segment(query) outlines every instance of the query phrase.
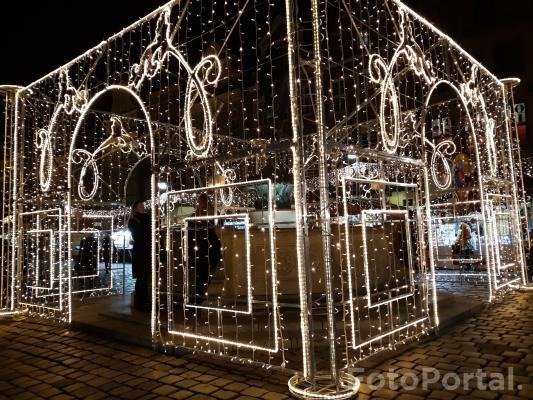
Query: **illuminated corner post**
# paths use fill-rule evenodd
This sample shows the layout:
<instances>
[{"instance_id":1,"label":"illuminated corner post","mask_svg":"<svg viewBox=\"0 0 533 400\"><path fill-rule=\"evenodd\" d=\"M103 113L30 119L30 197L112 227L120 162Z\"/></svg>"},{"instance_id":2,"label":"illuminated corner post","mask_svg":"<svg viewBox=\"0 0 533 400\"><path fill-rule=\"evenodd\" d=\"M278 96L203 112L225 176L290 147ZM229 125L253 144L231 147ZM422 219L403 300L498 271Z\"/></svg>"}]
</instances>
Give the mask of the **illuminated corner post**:
<instances>
[{"instance_id":1,"label":"illuminated corner post","mask_svg":"<svg viewBox=\"0 0 533 400\"><path fill-rule=\"evenodd\" d=\"M14 177L15 168L13 164L16 158L14 154L16 113L16 103L18 98L17 94L21 87L13 85L0 85L0 96L4 98L4 109L3 146L1 155L2 159L2 179L1 183L2 199L1 217L2 221L2 237L9 240L2 240L0 251L0 316L15 314L14 287L10 279L15 277L14 265L12 258L13 246L8 245L14 231L12 223L14 212L13 206L15 198L15 187L11 184Z\"/></svg>"},{"instance_id":2,"label":"illuminated corner post","mask_svg":"<svg viewBox=\"0 0 533 400\"><path fill-rule=\"evenodd\" d=\"M518 130L516 121L511 114L514 109L514 88L520 84L520 78L505 78L500 80L503 86L504 102L506 117L505 132L508 145L509 166L511 170L513 198L513 203L515 223L518 234L519 258L522 284L526 286L527 282L526 266L524 254L523 239L530 247L530 240L527 222L527 208L525 198L525 190L522 172L522 164L520 150L520 143L518 135ZM520 183L520 192L516 189ZM517 183L517 174L519 181ZM525 220L525 229L523 225ZM525 211L525 215L521 214Z\"/></svg>"},{"instance_id":3,"label":"illuminated corner post","mask_svg":"<svg viewBox=\"0 0 533 400\"><path fill-rule=\"evenodd\" d=\"M299 113L297 100L295 56L295 32L293 26L293 0L285 0L286 14L287 49L289 84L289 92L292 138L291 148L293 159L293 166L295 209L296 235L296 250L299 292L300 319L302 362L302 375L296 375L289 379L288 385L293 394L298 395L300 391L299 381L315 382L315 366L313 348L310 334L312 330L311 306L308 295L312 290L308 290L309 282L309 276L306 263L306 255L304 229L306 221L302 200L304 200L302 186L302 147L300 142L301 138L298 120Z\"/></svg>"},{"instance_id":4,"label":"illuminated corner post","mask_svg":"<svg viewBox=\"0 0 533 400\"><path fill-rule=\"evenodd\" d=\"M339 370L335 323L333 287L333 275L331 259L331 221L329 209L328 175L327 166L326 141L324 126L324 116L323 105L321 101L317 101L316 118L315 123L317 131L318 145L320 206L320 218L323 261L324 265L327 317L329 357L330 367L329 372L321 372L313 376L304 372L303 376L295 375L289 381L289 389L294 396L304 399L347 399L353 397L359 389L359 380L352 375ZM323 99L321 67L320 26L320 16L318 0L311 0L314 63L314 78L316 86L316 99ZM290 0L287 0L287 29L289 52L291 111L293 120L298 110L294 103L294 95L296 84L292 66L294 58L292 15L292 6ZM301 167L295 155L294 160L295 192L296 208L301 207L302 202L298 201L303 194L297 195L296 188L300 189L302 169L298 169L297 177L296 163ZM293 124L293 134L298 135L298 126ZM297 211L297 225L302 221ZM302 151L294 153L299 157ZM312 343L308 348L313 351ZM306 270L299 265L299 269Z\"/></svg>"}]
</instances>

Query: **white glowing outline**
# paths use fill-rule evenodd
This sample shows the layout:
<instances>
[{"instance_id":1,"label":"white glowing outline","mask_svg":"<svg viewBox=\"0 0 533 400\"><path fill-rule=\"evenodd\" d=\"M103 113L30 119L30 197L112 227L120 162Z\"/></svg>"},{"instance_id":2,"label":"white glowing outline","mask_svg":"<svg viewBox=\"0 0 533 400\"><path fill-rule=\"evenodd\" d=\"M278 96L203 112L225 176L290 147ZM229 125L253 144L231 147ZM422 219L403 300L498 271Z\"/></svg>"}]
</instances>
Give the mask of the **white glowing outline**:
<instances>
[{"instance_id":1,"label":"white glowing outline","mask_svg":"<svg viewBox=\"0 0 533 400\"><path fill-rule=\"evenodd\" d=\"M480 193L485 193L483 174L481 170L481 160L473 121L468 108L468 102L459 88L451 82L442 78L432 86L429 91L426 98L421 121L424 122L426 118L429 102L434 91L441 85L447 85L455 92L462 105L467 117L470 134L474 143L476 165L478 166L477 171L478 184ZM492 289L493 291L492 279L496 277L490 275L491 267L495 267L490 261L490 256L491 249L489 245L489 241L485 239L485 252L487 255L487 272L489 275L489 302L493 296ZM487 207L485 203L485 196L481 195L480 200L482 220L485 227L490 227L487 221L488 215ZM435 270L433 248L429 252L431 266L433 277L433 281L435 281ZM431 221L431 212L430 214L431 205L428 198L426 201L426 214L427 221ZM428 241L433 244L433 227L430 222L428 229ZM422 136L424 143L428 143L426 136L426 124L422 122ZM427 193L430 193L427 181L425 187ZM434 295L434 304L438 303L437 302L436 292ZM427 174L427 168L425 168L425 174ZM436 281L434 285L436 291Z\"/></svg>"},{"instance_id":2,"label":"white glowing outline","mask_svg":"<svg viewBox=\"0 0 533 400\"><path fill-rule=\"evenodd\" d=\"M211 191L215 191L229 187L244 186L250 186L264 184L268 184L269 199L268 204L269 240L271 256L272 290L272 304L274 340L274 348L258 346L240 342L202 335L193 334L188 332L174 330L169 327L168 333L175 335L224 344L264 351L271 353L275 353L279 352L278 311L277 272L275 245L275 230L274 226L275 216L275 212L273 206L273 198L274 194L271 179L259 179L261 180L247 181L226 185L218 185L210 187L188 189L181 191L175 191L167 192L167 205L171 195L178 196L182 193L189 193ZM173 323L173 319L170 313L172 305L169 309L168 321ZM167 238L169 234L170 225L167 225ZM172 289L167 287L167 291L171 293ZM167 281L167 285L172 284Z\"/></svg>"},{"instance_id":3,"label":"white glowing outline","mask_svg":"<svg viewBox=\"0 0 533 400\"><path fill-rule=\"evenodd\" d=\"M424 321L428 319L428 317L424 317L414 321L390 331L368 340L355 346L354 349L357 349L365 346L377 341L381 340L402 330L409 328L409 327L423 323Z\"/></svg>"},{"instance_id":4,"label":"white glowing outline","mask_svg":"<svg viewBox=\"0 0 533 400\"><path fill-rule=\"evenodd\" d=\"M291 151L293 158L292 166L293 165L294 197L297 199L302 199L302 176L301 157L302 151L299 144L300 137L299 124L299 117L297 87L295 78L297 69L295 59L295 30L293 25L292 14L293 6L291 0L285 0L285 16L287 48L288 72L289 76L288 83L289 88L290 112L292 139ZM311 345L309 327L309 307L307 299L307 273L305 265L305 246L303 225L305 216L302 201L295 201L296 243L296 250L298 273L299 301L300 307L300 323L303 375L305 379L309 378L313 371L310 350Z\"/></svg>"},{"instance_id":5,"label":"white glowing outline","mask_svg":"<svg viewBox=\"0 0 533 400\"><path fill-rule=\"evenodd\" d=\"M343 222L345 231L345 246L347 271L348 275L349 308L351 327L352 348L355 348L356 341L355 332L356 334L355 321L355 309L353 291L352 264L351 261L350 242L349 218L347 198L347 182L362 183L379 183L387 185L412 188L418 190L418 185L399 182L392 182L381 180L377 180L356 178L342 177L342 190L344 214L344 218ZM403 214L407 215L407 211L403 210L362 210L362 232L363 252L365 272L365 283L367 286L367 304L368 308L379 306L382 302L372 304L370 294L370 286L368 268L368 260L366 242L366 230L364 222L364 214L369 213L380 213ZM408 246L409 273L411 288L413 290L414 281L412 261L412 256L410 246ZM400 299L403 295L390 300L385 300L384 304ZM412 291L409 296L417 294ZM406 217L406 224L409 224ZM410 232L410 226L408 228Z\"/></svg>"},{"instance_id":6,"label":"white glowing outline","mask_svg":"<svg viewBox=\"0 0 533 400\"><path fill-rule=\"evenodd\" d=\"M39 180L42 192L47 192L51 184L53 172L53 160L52 135L55 131L55 126L62 111L71 116L74 112L81 112L87 101L88 92L84 90L78 90L72 85L67 69L61 69L59 75L59 92L58 97L62 102L57 104L50 120L48 128L43 128L39 129L36 135L36 148L41 150L39 165Z\"/></svg>"},{"instance_id":7,"label":"white glowing outline","mask_svg":"<svg viewBox=\"0 0 533 400\"><path fill-rule=\"evenodd\" d=\"M43 308L49 308L55 311L63 311L63 247L62 238L63 234L62 219L62 208L53 208L51 209L39 210L20 213L19 217L30 215L51 214L46 216L51 217L57 217L59 221L58 225L59 229L57 230L58 234L59 248L59 275L58 280L52 279L54 272L53 264L51 264L51 288L42 287L38 287L34 285L34 289L41 290L52 290L54 280L59 282L58 288L59 292L57 296L59 297L59 308L47 307L38 304L28 303L20 303L30 307ZM12 281L12 296L14 296L15 280L13 276ZM14 251L12 256L13 262L13 273L16 259ZM51 247L55 248L53 234L51 240ZM36 298L44 297L37 292ZM13 231L13 238L16 239L16 233ZM14 222L17 218L13 218ZM11 307L15 307L13 303ZM57 212L57 215L52 214ZM17 243L15 240L13 243Z\"/></svg>"},{"instance_id":8,"label":"white glowing outline","mask_svg":"<svg viewBox=\"0 0 533 400\"><path fill-rule=\"evenodd\" d=\"M27 285L27 287L32 289L39 290L52 290L54 284L55 278L54 267L55 259L54 255L55 251L54 238L54 231L51 229L35 229L31 230L27 230L26 233L31 234L39 234L44 233L49 235L50 241L50 261L49 259L50 267L50 284L48 287L44 286L39 286L39 274L40 270L39 266L40 262L38 258L36 262L35 275L36 275L35 280L36 280L34 285Z\"/></svg>"},{"instance_id":9,"label":"white glowing outline","mask_svg":"<svg viewBox=\"0 0 533 400\"><path fill-rule=\"evenodd\" d=\"M235 170L230 168L224 169L220 163L216 160L216 165L221 173L224 177L225 184L230 184L236 181L236 174ZM222 189L219 191L220 199L223 205L227 207L231 207L233 200L233 192L231 187L227 187L227 197L224 190Z\"/></svg>"},{"instance_id":10,"label":"white glowing outline","mask_svg":"<svg viewBox=\"0 0 533 400\"><path fill-rule=\"evenodd\" d=\"M411 30L411 26L407 23L404 10L400 8L398 11L399 17L399 43L389 63L386 62L379 54L375 53L371 54L369 59L368 70L371 82L381 85L379 121L382 144L385 151L391 154L395 153L399 145L401 125L400 124L400 117L401 109L393 77L393 72L397 62L402 57L404 57L414 73L428 84L432 84L436 79L430 62L424 59L423 52L413 38L411 45L407 43L413 36ZM387 127L385 120L386 104L388 102L391 108L392 114L392 134L386 132L391 128Z\"/></svg>"},{"instance_id":11,"label":"white glowing outline","mask_svg":"<svg viewBox=\"0 0 533 400\"><path fill-rule=\"evenodd\" d=\"M518 197L516 179L514 169L513 152L511 138L509 132L509 124L505 123L505 136L507 144L507 153L509 162L509 166L511 174L512 188L512 199L514 206L514 213L515 221L514 226L518 227L522 226L521 223L520 209L518 201ZM524 248L522 241L522 235L519 230L518 235L519 238L517 246L519 251L519 263L523 287L527 284L526 270ZM509 109L507 106L507 92L506 85L500 80L504 99L504 106L506 122L510 120ZM520 166L521 162L519 149L515 148L515 151L518 151L518 160ZM523 190L522 195L522 199L525 203L525 193ZM525 239L529 240L529 234L528 232ZM523 178L522 181L522 191L523 189ZM510 96L513 100L514 103L514 97ZM511 90L511 96L512 94L512 88Z\"/></svg>"},{"instance_id":12,"label":"white glowing outline","mask_svg":"<svg viewBox=\"0 0 533 400\"><path fill-rule=\"evenodd\" d=\"M353 398L358 392L360 387L360 383L359 379L344 371L339 371L339 386L336 385L333 379L328 375L324 377L329 384L326 386L306 381L303 377L296 374L288 380L288 387L290 392L297 398L309 400L315 399L322 400L344 400ZM322 376L316 376L316 381L320 382ZM304 389L299 387L303 385Z\"/></svg>"},{"instance_id":13,"label":"white glowing outline","mask_svg":"<svg viewBox=\"0 0 533 400\"><path fill-rule=\"evenodd\" d=\"M187 142L194 155L200 158L206 157L211 147L213 138L213 118L208 96L203 84L216 85L220 77L222 68L219 58L215 55L208 55L203 57L194 68L190 66L183 55L173 44L170 20L171 7L169 6L164 8L158 19L154 38L141 57L140 62L132 66L128 85L138 91L146 78L150 79L156 75L169 55L173 55L185 69L188 73L188 77L185 92L185 102L184 119ZM191 114L196 93L199 97L204 116L203 130L205 134L200 143L196 142ZM212 73L215 77L209 77Z\"/></svg>"},{"instance_id":14,"label":"white glowing outline","mask_svg":"<svg viewBox=\"0 0 533 400\"><path fill-rule=\"evenodd\" d=\"M364 266L365 282L367 289L367 307L370 309L385 304L391 303L407 297L415 296L414 285L414 274L413 270L411 249L408 245L408 262L409 274L408 272L410 293L387 299L376 303L372 303L371 296L370 276L368 256L366 225L366 216L370 214L388 214L404 216L405 220L406 233L406 237L410 238L410 230L408 214L407 210L392 210L382 209L378 210L374 209L364 209L361 213L362 239L363 247L363 256ZM393 291L399 288L392 288L388 291Z\"/></svg>"},{"instance_id":15,"label":"white glowing outline","mask_svg":"<svg viewBox=\"0 0 533 400\"><path fill-rule=\"evenodd\" d=\"M468 220L475 219L476 223L478 247L480 255L480 257L478 258L463 259L459 258L439 258L438 244L439 236L440 229L438 225L433 224L437 226L436 228L436 239L435 248L437 258L436 259L437 262L447 262L451 261L466 262L478 262L483 260L482 253L482 247L480 231L480 225L479 221L481 219L479 215L467 215L463 216L456 216L438 217L434 217L432 221L451 219L457 220L458 219Z\"/></svg>"},{"instance_id":16,"label":"white glowing outline","mask_svg":"<svg viewBox=\"0 0 533 400\"><path fill-rule=\"evenodd\" d=\"M486 108L484 97L479 88L477 76L478 72L478 67L475 63L471 68L471 76L467 82L460 84L460 89L462 96L466 101L466 103L472 105L474 108L479 106L481 109L485 131L485 141L486 139L485 147L489 164L491 175L495 175L496 173L498 159L494 139L495 122L493 118L489 118Z\"/></svg>"},{"instance_id":17,"label":"white glowing outline","mask_svg":"<svg viewBox=\"0 0 533 400\"><path fill-rule=\"evenodd\" d=\"M508 224L508 228L511 235L513 231L511 226L512 220L512 216L511 212L494 212L493 210L492 215L493 231L494 235L493 242L496 255L496 267L498 273L505 269L507 269L511 266L516 266L516 263L512 263L506 264L502 266L501 264L500 245L500 239L501 235L499 231L497 221L498 215L506 217ZM513 247L517 244L513 243Z\"/></svg>"},{"instance_id":18,"label":"white glowing outline","mask_svg":"<svg viewBox=\"0 0 533 400\"><path fill-rule=\"evenodd\" d=\"M97 273L90 275L78 276L74 276L70 279L94 278L100 276L100 257L101 253L100 236L100 230L94 229L87 229L89 230L75 231L71 231L71 233L82 233L93 232L97 233L98 237L98 242L97 258L98 262L97 267ZM72 294L77 294L82 293L102 291L108 291L113 289L113 279L114 275L112 266L111 265L109 279L110 281L108 286L102 288L86 289L77 290L72 292ZM114 231L114 216L85 215L83 214L83 218L99 219L103 219L107 218L111 219L111 230L110 237L112 238ZM113 250L114 246L111 238L110 247L110 260L113 260Z\"/></svg>"},{"instance_id":19,"label":"white glowing outline","mask_svg":"<svg viewBox=\"0 0 533 400\"><path fill-rule=\"evenodd\" d=\"M446 189L451 186L452 180L452 174L451 169L449 163L445 157L445 155L451 155L455 153L456 149L455 143L451 140L446 140L442 141L435 145L430 141L426 139L426 143L433 147L433 150L430 163L432 178L434 183L438 188L442 190ZM444 168L444 172L445 180L442 184L437 174L437 163L439 160Z\"/></svg>"},{"instance_id":20,"label":"white glowing outline","mask_svg":"<svg viewBox=\"0 0 533 400\"><path fill-rule=\"evenodd\" d=\"M109 148L118 148L122 153L127 154L133 152L141 159L146 156L146 149L143 142L139 144L136 152L133 146L134 139L125 130L120 119L114 116L110 118L111 122L111 131L108 137L91 153L84 149L74 149L72 161L76 164L84 163L79 176L78 189L78 196L85 201L93 199L96 194L99 187L100 173L96 161L97 156ZM91 170L93 175L93 182L91 191L87 192L83 182L88 170Z\"/></svg>"},{"instance_id":21,"label":"white glowing outline","mask_svg":"<svg viewBox=\"0 0 533 400\"><path fill-rule=\"evenodd\" d=\"M115 91L124 91L134 98L143 113L148 129L150 141L150 156L153 163L154 157L154 142L153 131L150 116L142 100L133 90L128 87L120 85L109 85L93 96L85 106L79 117L72 135L68 159L67 176L67 182L69 194L67 197L67 235L69 245L72 241L71 235L72 217L72 172L73 154L75 150L76 140L83 121L87 113L95 102L104 94ZM154 335L156 327L156 269L156 239L155 235L156 227L156 207L151 207L151 257L152 279L151 285L152 291L151 334ZM69 324L72 320L72 287L71 270L69 267L68 272L68 304L67 321ZM156 183L155 174L152 172L150 188L152 204L156 204ZM71 246L68 246L68 260L71 261Z\"/></svg>"},{"instance_id":22,"label":"white glowing outline","mask_svg":"<svg viewBox=\"0 0 533 400\"><path fill-rule=\"evenodd\" d=\"M491 253L494 261L491 263L492 269L492 276L495 292L521 279L519 278L514 278L504 282L503 284L499 284L499 277L501 277L501 263L499 249L498 233L496 225L496 214L493 201L488 199L489 208L488 206L488 212L491 224L489 224L488 235L491 240ZM510 198L513 196L489 193L488 196L493 197ZM502 214L512 214L508 212ZM518 245L520 245L520 241L518 241Z\"/></svg>"},{"instance_id":23,"label":"white glowing outline","mask_svg":"<svg viewBox=\"0 0 533 400\"><path fill-rule=\"evenodd\" d=\"M248 214L238 213L239 214L216 215L192 217L184 218L184 224L183 231L184 231L182 248L186 248L188 245L189 227L188 225L189 221L207 221L220 219L223 220L231 220L235 219L244 221L245 227L245 249L246 271L247 297L247 311L236 310L220 307L216 307L197 305L188 303L190 289L188 261L188 251L182 251L182 255L185 274L184 283L187 282L185 286L184 305L186 307L204 309L216 311L243 314L252 314L252 303L253 299L251 278L252 272L251 267L252 269L250 254L250 243L249 216Z\"/></svg>"}]
</instances>

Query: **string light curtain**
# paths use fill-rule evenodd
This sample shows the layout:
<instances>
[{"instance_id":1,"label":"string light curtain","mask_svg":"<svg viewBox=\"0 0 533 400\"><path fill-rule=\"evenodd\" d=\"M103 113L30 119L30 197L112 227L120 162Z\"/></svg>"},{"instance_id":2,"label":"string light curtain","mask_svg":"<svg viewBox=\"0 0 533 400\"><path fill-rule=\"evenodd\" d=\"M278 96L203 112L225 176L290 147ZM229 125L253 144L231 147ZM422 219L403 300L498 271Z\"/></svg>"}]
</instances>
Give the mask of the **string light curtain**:
<instances>
[{"instance_id":1,"label":"string light curtain","mask_svg":"<svg viewBox=\"0 0 533 400\"><path fill-rule=\"evenodd\" d=\"M357 392L358 381L345 370L371 354L417 338L439 325L437 287L440 281L471 276L486 287L490 300L502 289L525 282L519 215L519 198L504 84L451 39L399 1L249 1L190 0L169 3L17 93L12 187L16 188L11 239L17 250L11 254L19 307L71 322L81 296L114 294L121 283L101 270L75 270L74 251L79 238L94 238L96 255L102 253L102 236L125 228L129 206L136 200L147 201L151 224L150 256L151 286L150 326L154 343L166 350L183 347L243 362L297 371L288 384L296 396L315 398L345 398ZM472 253L451 254L450 236L459 228L474 236Z\"/></svg>"}]
</instances>

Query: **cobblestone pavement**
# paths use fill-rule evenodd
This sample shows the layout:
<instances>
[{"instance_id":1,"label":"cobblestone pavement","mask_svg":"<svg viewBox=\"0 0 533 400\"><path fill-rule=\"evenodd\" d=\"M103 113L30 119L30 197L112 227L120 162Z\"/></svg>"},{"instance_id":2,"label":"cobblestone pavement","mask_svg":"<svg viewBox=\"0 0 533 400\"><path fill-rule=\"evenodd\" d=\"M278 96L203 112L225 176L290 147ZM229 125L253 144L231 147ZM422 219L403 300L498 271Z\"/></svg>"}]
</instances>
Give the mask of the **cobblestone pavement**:
<instances>
[{"instance_id":1,"label":"cobblestone pavement","mask_svg":"<svg viewBox=\"0 0 533 400\"><path fill-rule=\"evenodd\" d=\"M94 399L120 398L131 399L169 398L206 399L248 399L252 398L281 399L290 397L286 386L287 376L274 372L205 359L194 355L172 356L155 353L150 350L95 337L88 334L54 326L41 321L27 319L18 321L6 320L0 323L0 398L13 399L38 399L42 398L63 399L75 398ZM413 399L424 398L447 399L494 399L533 398L533 306L533 293L510 293L502 302L490 304L475 317L437 336L404 347L402 353L386 354L360 364L364 369L359 399L377 398ZM507 376L509 367L513 368L514 386L512 390L489 391L476 389L473 384L466 390L445 391L441 381L429 384L425 390L421 384L413 390L390 388L407 377L421 377L426 366L434 368L442 375L451 372L472 373L479 369L487 373L501 373ZM374 373L398 374L385 388L373 389L368 380ZM379 385L379 378L372 382Z\"/></svg>"},{"instance_id":2,"label":"cobblestone pavement","mask_svg":"<svg viewBox=\"0 0 533 400\"><path fill-rule=\"evenodd\" d=\"M378 359L363 361L360 366L366 369L361 375L360 400L371 399L398 399L413 400L426 398L443 399L533 399L533 292L509 293L504 299L485 306L483 310L474 317L443 332L437 338L433 337L407 346L397 355L384 354ZM463 374L473 374L479 370L488 375L483 378L470 378ZM501 388L498 379L504 377L506 386L504 390L489 390ZM448 378L432 383L427 382L435 379L436 373L442 378L451 373ZM513 381L513 389L508 385L510 369L512 367ZM445 390L449 384L459 386L454 390ZM402 381L412 387L400 389ZM422 385L424 372L429 379ZM384 381L383 389L374 389ZM456 383L453 377L456 373L459 379ZM413 390L415 381L420 382Z\"/></svg>"}]
</instances>

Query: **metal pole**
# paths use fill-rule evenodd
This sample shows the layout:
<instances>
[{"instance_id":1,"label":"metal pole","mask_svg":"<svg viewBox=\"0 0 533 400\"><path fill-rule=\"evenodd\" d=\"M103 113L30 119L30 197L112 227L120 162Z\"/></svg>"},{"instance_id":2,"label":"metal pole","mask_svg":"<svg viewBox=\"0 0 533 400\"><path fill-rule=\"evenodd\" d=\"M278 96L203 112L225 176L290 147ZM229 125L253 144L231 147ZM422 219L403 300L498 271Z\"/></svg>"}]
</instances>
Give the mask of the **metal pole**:
<instances>
[{"instance_id":1,"label":"metal pole","mask_svg":"<svg viewBox=\"0 0 533 400\"><path fill-rule=\"evenodd\" d=\"M334 309L333 282L333 275L331 257L331 222L329 208L329 187L327 167L326 140L326 134L324 128L324 113L322 101L323 97L321 66L320 25L320 18L318 0L311 0L314 58L314 70L316 90L316 126L318 138L319 183L320 199L320 216L321 222L323 258L325 279L326 300L328 335L331 378L338 390L340 387L338 372L338 355L336 343L336 333Z\"/></svg>"},{"instance_id":2,"label":"metal pole","mask_svg":"<svg viewBox=\"0 0 533 400\"><path fill-rule=\"evenodd\" d=\"M122 287L123 295L124 297L126 293L125 290L125 280L126 282L125 275L125 258L126 250L125 241L126 237L124 235L123 237L123 245L122 250L123 248L122 255L123 260L122 265L123 270L122 273Z\"/></svg>"}]
</instances>

